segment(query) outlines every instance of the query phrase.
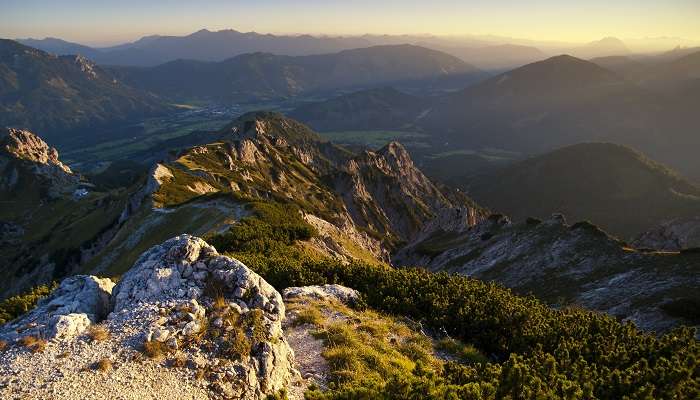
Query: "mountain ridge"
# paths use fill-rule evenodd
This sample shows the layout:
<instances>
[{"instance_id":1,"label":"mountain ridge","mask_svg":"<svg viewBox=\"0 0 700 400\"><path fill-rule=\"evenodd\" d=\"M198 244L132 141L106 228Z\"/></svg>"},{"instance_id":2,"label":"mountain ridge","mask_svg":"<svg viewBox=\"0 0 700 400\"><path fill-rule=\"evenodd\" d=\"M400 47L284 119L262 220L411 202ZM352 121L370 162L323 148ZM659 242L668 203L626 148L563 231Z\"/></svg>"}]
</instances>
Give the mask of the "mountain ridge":
<instances>
[{"instance_id":1,"label":"mountain ridge","mask_svg":"<svg viewBox=\"0 0 700 400\"><path fill-rule=\"evenodd\" d=\"M44 132L45 137L60 138L61 134L71 130L85 129L110 123L127 121L154 115L161 115L171 110L160 99L119 82L112 75L83 56L57 56L8 40L0 40L0 126L10 126Z\"/></svg>"},{"instance_id":2,"label":"mountain ridge","mask_svg":"<svg viewBox=\"0 0 700 400\"><path fill-rule=\"evenodd\" d=\"M514 220L521 221L528 217L544 218L558 211L577 220L589 220L625 239L629 239L667 220L700 214L700 187L684 179L676 172L633 149L612 143L585 143L564 147L511 165L466 184L469 193L481 203L510 215Z\"/></svg>"},{"instance_id":3,"label":"mountain ridge","mask_svg":"<svg viewBox=\"0 0 700 400\"><path fill-rule=\"evenodd\" d=\"M187 99L198 98L227 102L247 101L263 99L287 98L302 94L370 86L383 86L392 82L437 82L441 79L456 78L472 79L480 73L477 69L448 54L416 46L406 45L391 45L348 50L336 53L306 56L281 56L259 52L239 55L220 62L208 62L188 60L179 60L149 68L125 67L111 67L111 71L131 85L151 91L167 97Z\"/></svg>"}]
</instances>

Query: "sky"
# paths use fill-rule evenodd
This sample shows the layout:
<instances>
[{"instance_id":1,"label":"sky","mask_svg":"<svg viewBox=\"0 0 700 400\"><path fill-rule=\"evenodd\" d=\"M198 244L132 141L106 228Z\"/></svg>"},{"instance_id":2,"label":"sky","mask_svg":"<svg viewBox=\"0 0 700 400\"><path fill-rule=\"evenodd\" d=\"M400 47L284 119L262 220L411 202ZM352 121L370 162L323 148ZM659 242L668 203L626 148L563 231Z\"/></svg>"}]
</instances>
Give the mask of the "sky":
<instances>
[{"instance_id":1,"label":"sky","mask_svg":"<svg viewBox=\"0 0 700 400\"><path fill-rule=\"evenodd\" d=\"M487 34L528 39L570 42L588 42L607 36L623 38L678 37L700 42L700 0L465 0L461 1L437 0L195 0L0 0L0 38L55 37L92 45L107 45L130 41L149 34L183 35L205 28L210 30L231 29L264 33L302 33L335 35L384 34L483 35Z\"/></svg>"}]
</instances>

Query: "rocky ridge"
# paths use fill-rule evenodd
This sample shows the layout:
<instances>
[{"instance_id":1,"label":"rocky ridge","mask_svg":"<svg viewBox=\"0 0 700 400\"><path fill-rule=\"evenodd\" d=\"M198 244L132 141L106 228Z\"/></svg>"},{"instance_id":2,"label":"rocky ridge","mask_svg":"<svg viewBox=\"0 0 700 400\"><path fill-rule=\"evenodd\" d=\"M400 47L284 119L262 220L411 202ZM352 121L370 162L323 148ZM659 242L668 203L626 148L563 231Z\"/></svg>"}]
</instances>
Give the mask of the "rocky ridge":
<instances>
[{"instance_id":1,"label":"rocky ridge","mask_svg":"<svg viewBox=\"0 0 700 400\"><path fill-rule=\"evenodd\" d=\"M59 280L66 276L81 273L80 267L100 251L103 243L109 241L118 227L129 215L132 203L129 198L134 188L110 191L100 191L60 160L58 152L37 135L27 130L7 128L0 130L0 203L4 204L0 211L0 264L12 279L0 280L0 299L25 291L31 287Z\"/></svg>"},{"instance_id":2,"label":"rocky ridge","mask_svg":"<svg viewBox=\"0 0 700 400\"><path fill-rule=\"evenodd\" d=\"M431 182L414 164L409 154L401 144L393 142L377 152L367 151L357 155L323 140L306 126L275 113L257 112L244 115L216 134L212 134L212 143L192 148L181 153L174 161L158 166L159 185L153 196L157 207L173 207L205 195L230 193L255 199L282 199L301 205L304 212L329 223L354 238L364 237L359 243L370 243L364 247L377 258L386 260L375 239L366 235L364 231L374 232L374 236L385 236L383 244L390 251L393 243L410 240L429 221L444 214L452 215L453 210L460 209L472 217L465 222L473 224L485 216L485 212L467 197ZM344 257L348 256L341 251L330 253Z\"/></svg>"},{"instance_id":3,"label":"rocky ridge","mask_svg":"<svg viewBox=\"0 0 700 400\"><path fill-rule=\"evenodd\" d=\"M700 256L692 253L660 253L635 250L586 221L569 225L561 215L555 215L544 222L533 218L521 223L513 223L505 216L493 215L470 229L459 231L436 231L409 244L398 252L393 259L400 265L419 265L437 271L465 274L479 279L498 282L523 294L532 294L557 306L574 304L634 321L640 328L647 330L664 331L680 324L697 325L691 312L681 313L675 305L700 300L696 289L700 284Z\"/></svg>"},{"instance_id":4,"label":"rocky ridge","mask_svg":"<svg viewBox=\"0 0 700 400\"><path fill-rule=\"evenodd\" d=\"M700 247L700 217L677 219L666 222L638 236L633 242L636 247L670 251L679 251L685 249Z\"/></svg>"},{"instance_id":5,"label":"rocky ridge","mask_svg":"<svg viewBox=\"0 0 700 400\"><path fill-rule=\"evenodd\" d=\"M57 150L49 146L39 137L29 131L11 128L1 128L0 133L0 170L2 174L0 185L1 190L12 190L19 180L21 169L26 169L28 173L34 174L48 183L51 192L54 196L61 192L71 191L78 183L79 178L71 169L60 161Z\"/></svg>"}]
</instances>

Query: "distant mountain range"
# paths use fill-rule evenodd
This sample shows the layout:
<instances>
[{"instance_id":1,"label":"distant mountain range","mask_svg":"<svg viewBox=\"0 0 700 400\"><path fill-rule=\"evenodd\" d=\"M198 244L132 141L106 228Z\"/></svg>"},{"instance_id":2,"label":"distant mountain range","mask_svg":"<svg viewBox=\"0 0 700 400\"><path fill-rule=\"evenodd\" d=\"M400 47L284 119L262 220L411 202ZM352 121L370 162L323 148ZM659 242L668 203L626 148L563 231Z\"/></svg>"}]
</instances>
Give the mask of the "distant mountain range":
<instances>
[{"instance_id":1,"label":"distant mountain range","mask_svg":"<svg viewBox=\"0 0 700 400\"><path fill-rule=\"evenodd\" d=\"M244 54L221 62L209 62L186 60L174 61L154 67L113 67L109 70L129 84L170 98L181 99L205 99L223 102L233 102L280 98L312 93L390 84L415 83L430 85L439 84L442 79L449 80L452 86L461 86L453 80L462 80L462 86L483 76L479 70L455 57L441 52L411 45L388 45L342 51L338 53L308 56L282 56L265 53Z\"/></svg>"},{"instance_id":2,"label":"distant mountain range","mask_svg":"<svg viewBox=\"0 0 700 400\"><path fill-rule=\"evenodd\" d=\"M700 186L696 186L668 168L627 147L603 143L589 143L570 146L522 161L481 176L461 182L464 189L479 203L507 214L517 221L522 221L529 217L547 218L554 213L562 213L575 221L586 220L594 222L603 229L621 238L630 239L669 220L700 215Z\"/></svg>"},{"instance_id":3,"label":"distant mountain range","mask_svg":"<svg viewBox=\"0 0 700 400\"><path fill-rule=\"evenodd\" d=\"M106 65L152 66L180 59L189 59L203 61L221 61L241 54L259 52L287 55L305 55L330 53L353 48L369 47L373 44L360 38L344 38L316 37L308 35L294 36L280 36L251 32L245 33L232 30L223 30L214 32L204 29L185 36L148 36L134 42L106 48L88 50L96 63ZM84 46L75 44L56 46L55 38L42 40L25 40L25 44L37 46L47 51L60 50L64 52L85 51Z\"/></svg>"},{"instance_id":4,"label":"distant mountain range","mask_svg":"<svg viewBox=\"0 0 700 400\"><path fill-rule=\"evenodd\" d=\"M622 40L614 37L606 37L600 40L591 42L585 45L568 49L568 52L573 55L580 58L586 58L610 56L628 55L632 53Z\"/></svg>"},{"instance_id":5,"label":"distant mountain range","mask_svg":"<svg viewBox=\"0 0 700 400\"><path fill-rule=\"evenodd\" d=\"M488 70L502 70L509 69L544 59L548 57L545 53L536 47L510 44L506 44L471 47L456 46L425 43L421 43L421 45L443 51L458 57L466 62L474 65L481 69Z\"/></svg>"},{"instance_id":6,"label":"distant mountain range","mask_svg":"<svg viewBox=\"0 0 700 400\"><path fill-rule=\"evenodd\" d=\"M492 148L528 154L538 154L560 147L582 142L612 142L634 147L696 179L700 178L700 162L694 149L700 148L700 138L696 134L695 106L700 98L700 82L692 76L700 71L694 64L696 53L674 61L654 66L655 75L665 79L638 81L591 62L565 55L530 64L493 77L456 93L429 99L429 104L419 113L407 113L408 118L394 123L395 127L406 126L429 135L434 153ZM330 100L316 105L308 105L292 113L302 120L327 130L342 130L345 123L332 114L324 121L322 109L333 109L333 104L348 104L347 101ZM367 112L358 101L354 107L344 109L346 122L358 119ZM606 66L628 63L624 58L606 59ZM392 115L402 115L399 111L394 110Z\"/></svg>"},{"instance_id":7,"label":"distant mountain range","mask_svg":"<svg viewBox=\"0 0 700 400\"><path fill-rule=\"evenodd\" d=\"M58 56L20 44L10 40L0 40L0 126L28 128L42 132L48 137L54 137L62 132L79 128L84 129L121 121L126 121L166 112L168 108L158 98L122 83L109 72L97 66L83 56Z\"/></svg>"},{"instance_id":8,"label":"distant mountain range","mask_svg":"<svg viewBox=\"0 0 700 400\"><path fill-rule=\"evenodd\" d=\"M632 53L624 42L618 38L610 37L582 45L571 43L541 42L495 37L444 37L425 35L368 35L352 37L339 37L300 35L277 35L238 31L230 29L217 31L203 29L188 35L180 36L153 35L144 37L136 41L109 47L95 48L54 38L36 39L17 39L23 44L61 55L81 54L102 65L139 66L153 66L180 59L204 61L221 61L243 54L260 52L280 55L299 56L332 53L344 50L382 45L412 44L446 52L484 70L506 70L544 59L551 55L565 53L584 58L627 55ZM669 47L683 43L670 41Z\"/></svg>"},{"instance_id":9,"label":"distant mountain range","mask_svg":"<svg viewBox=\"0 0 700 400\"><path fill-rule=\"evenodd\" d=\"M344 96L337 97L321 103L312 103L298 108L290 112L288 116L303 121L318 131L326 131L335 130L340 131L365 130L368 126L374 129L397 129L426 110L430 103L427 99L407 94L390 87L378 88L355 92Z\"/></svg>"}]
</instances>

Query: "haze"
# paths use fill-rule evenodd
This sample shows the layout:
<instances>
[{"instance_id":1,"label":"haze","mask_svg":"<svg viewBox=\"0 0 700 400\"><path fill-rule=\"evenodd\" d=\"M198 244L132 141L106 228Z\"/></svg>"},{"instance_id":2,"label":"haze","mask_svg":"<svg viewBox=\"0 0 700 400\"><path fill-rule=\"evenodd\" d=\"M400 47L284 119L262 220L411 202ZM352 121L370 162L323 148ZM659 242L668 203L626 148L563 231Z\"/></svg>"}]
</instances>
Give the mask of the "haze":
<instances>
[{"instance_id":1,"label":"haze","mask_svg":"<svg viewBox=\"0 0 700 400\"><path fill-rule=\"evenodd\" d=\"M267 33L300 33L338 35L380 34L489 35L544 41L573 42L583 43L609 36L621 37L634 51L660 50L672 43L685 46L700 43L700 2L693 0L621 0L616 2L593 0L587 2L548 0L526 2L511 0L489 1L480 0L464 1L437 0L429 2L413 0L367 1L313 0L301 2L288 0L235 1L217 0L198 2L180 0L147 2L132 0L105 3L86 0L69 0L58 3L48 0L3 0L0 15L0 38L55 37L91 45L107 45L134 40L144 35L159 34L182 35L204 28L212 30L229 29ZM660 37L673 39L658 41Z\"/></svg>"}]
</instances>

